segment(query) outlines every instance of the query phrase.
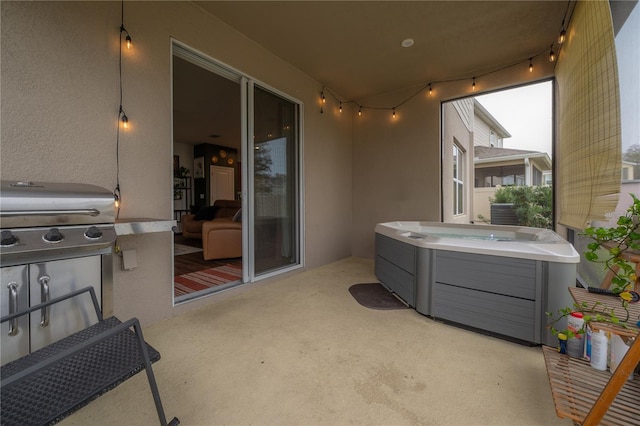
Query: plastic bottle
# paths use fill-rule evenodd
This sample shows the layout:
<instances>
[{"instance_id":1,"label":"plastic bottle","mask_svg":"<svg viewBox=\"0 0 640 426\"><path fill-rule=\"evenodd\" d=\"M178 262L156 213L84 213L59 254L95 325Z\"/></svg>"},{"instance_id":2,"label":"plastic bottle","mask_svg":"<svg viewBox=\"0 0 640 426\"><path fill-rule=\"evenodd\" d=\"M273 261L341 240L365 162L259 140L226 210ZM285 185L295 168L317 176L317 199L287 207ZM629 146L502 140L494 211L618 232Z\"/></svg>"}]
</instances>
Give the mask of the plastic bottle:
<instances>
[{"instance_id":1,"label":"plastic bottle","mask_svg":"<svg viewBox=\"0 0 640 426\"><path fill-rule=\"evenodd\" d=\"M583 328L584 322L583 314L580 312L572 312L568 318L567 328L575 335L567 340L567 354L573 357L580 358L584 356L584 341L583 334L579 334Z\"/></svg>"},{"instance_id":2,"label":"plastic bottle","mask_svg":"<svg viewBox=\"0 0 640 426\"><path fill-rule=\"evenodd\" d=\"M591 328L587 325L585 328L585 346L584 357L588 360L592 359L591 358L591 345L592 345L591 341L592 333Z\"/></svg>"},{"instance_id":3,"label":"plastic bottle","mask_svg":"<svg viewBox=\"0 0 640 426\"><path fill-rule=\"evenodd\" d=\"M598 334L594 332L591 337L591 359L590 363L592 367L598 370L605 371L607 368L608 344L608 340L604 330L599 330Z\"/></svg>"},{"instance_id":4,"label":"plastic bottle","mask_svg":"<svg viewBox=\"0 0 640 426\"><path fill-rule=\"evenodd\" d=\"M566 335L562 333L558 333L557 338L558 336L559 343L558 352L562 354L566 354L566 352L567 346L566 348L567 337Z\"/></svg>"},{"instance_id":5,"label":"plastic bottle","mask_svg":"<svg viewBox=\"0 0 640 426\"><path fill-rule=\"evenodd\" d=\"M628 351L629 346L621 336L612 333L610 341L610 356L609 369L611 373L615 372L618 366ZM627 380L632 380L634 376L633 370Z\"/></svg>"}]
</instances>

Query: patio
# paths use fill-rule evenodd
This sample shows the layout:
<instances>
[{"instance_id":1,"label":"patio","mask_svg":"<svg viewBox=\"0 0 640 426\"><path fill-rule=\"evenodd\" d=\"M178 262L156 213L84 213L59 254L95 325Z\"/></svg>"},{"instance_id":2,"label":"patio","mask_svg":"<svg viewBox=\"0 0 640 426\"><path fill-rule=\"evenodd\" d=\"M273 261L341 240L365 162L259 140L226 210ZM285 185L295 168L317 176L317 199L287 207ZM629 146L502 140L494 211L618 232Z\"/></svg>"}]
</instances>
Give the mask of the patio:
<instances>
[{"instance_id":1,"label":"patio","mask_svg":"<svg viewBox=\"0 0 640 426\"><path fill-rule=\"evenodd\" d=\"M556 418L540 347L529 347L439 323L410 309L384 311L365 308L356 302L347 290L352 284L376 281L371 260L351 257L297 275L234 289L220 295L209 306L145 327L145 339L161 352L162 358L154 367L167 417L177 416L183 424L297 424L313 425L362 424L519 425L571 424ZM156 413L144 374L139 374L63 421L64 425L157 424Z\"/></svg>"}]
</instances>

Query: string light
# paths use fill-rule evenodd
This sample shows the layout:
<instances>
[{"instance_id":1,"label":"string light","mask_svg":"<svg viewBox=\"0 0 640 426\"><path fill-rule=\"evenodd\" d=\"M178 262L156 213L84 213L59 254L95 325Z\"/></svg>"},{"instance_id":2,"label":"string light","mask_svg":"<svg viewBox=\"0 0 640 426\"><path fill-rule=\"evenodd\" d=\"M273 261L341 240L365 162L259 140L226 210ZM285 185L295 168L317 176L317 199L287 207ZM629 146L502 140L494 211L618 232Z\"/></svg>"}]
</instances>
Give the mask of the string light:
<instances>
[{"instance_id":1,"label":"string light","mask_svg":"<svg viewBox=\"0 0 640 426\"><path fill-rule=\"evenodd\" d=\"M122 33L127 33L127 35L124 39L124 40L127 44L127 49L130 50L131 48L132 43L131 36L127 30L124 26L124 22L120 25L120 36L122 36ZM122 20L124 21L124 0L123 3L122 7L123 11L122 13L123 17Z\"/></svg>"},{"instance_id":2,"label":"string light","mask_svg":"<svg viewBox=\"0 0 640 426\"><path fill-rule=\"evenodd\" d=\"M321 94L321 105L320 112L323 113L323 109L322 105L326 104L325 91L335 99L339 104L339 111L342 112L342 103L355 103L358 107L358 116L362 116L362 108L382 110L392 110L392 117L396 118L395 110L409 101L423 91L428 90L429 95L433 95L433 84L442 83L450 83L464 81L468 81L469 77L456 78L434 81L429 82L394 107L380 107L361 105L354 100L341 100L326 87L323 87ZM539 56L543 55L548 52L548 58L550 62L556 61L557 57L553 49L554 43L552 43L548 49L545 49L524 60L518 60L471 78L471 91L476 92L476 79L488 75L493 74L518 65L528 62L529 73L533 73L533 60ZM563 19L562 31L559 35L564 36L563 41L566 41L566 32ZM569 13L569 5L566 12Z\"/></svg>"},{"instance_id":3,"label":"string light","mask_svg":"<svg viewBox=\"0 0 640 426\"><path fill-rule=\"evenodd\" d=\"M132 46L132 39L128 32L125 28L123 24L120 28L120 32L126 32L125 43L126 41L127 49L129 49L130 50Z\"/></svg>"},{"instance_id":4,"label":"string light","mask_svg":"<svg viewBox=\"0 0 640 426\"><path fill-rule=\"evenodd\" d=\"M116 219L120 218L119 217L121 202L121 196L119 180L119 156L120 134L120 123L123 129L128 129L129 125L129 120L122 106L123 102L122 68L122 37L124 32L126 34L125 39L127 49L131 49L132 43L132 39L129 33L124 26L124 0L121 0L121 22L119 38L120 38L119 49L119 99L118 124L116 136L116 186L113 193L114 197L114 203L116 210Z\"/></svg>"},{"instance_id":5,"label":"string light","mask_svg":"<svg viewBox=\"0 0 640 426\"><path fill-rule=\"evenodd\" d=\"M563 27L558 38L558 44L563 44L565 42L566 38L566 32Z\"/></svg>"},{"instance_id":6,"label":"string light","mask_svg":"<svg viewBox=\"0 0 640 426\"><path fill-rule=\"evenodd\" d=\"M120 189L119 185L117 185L113 193L114 197L114 200L115 208L119 210L120 206Z\"/></svg>"}]
</instances>

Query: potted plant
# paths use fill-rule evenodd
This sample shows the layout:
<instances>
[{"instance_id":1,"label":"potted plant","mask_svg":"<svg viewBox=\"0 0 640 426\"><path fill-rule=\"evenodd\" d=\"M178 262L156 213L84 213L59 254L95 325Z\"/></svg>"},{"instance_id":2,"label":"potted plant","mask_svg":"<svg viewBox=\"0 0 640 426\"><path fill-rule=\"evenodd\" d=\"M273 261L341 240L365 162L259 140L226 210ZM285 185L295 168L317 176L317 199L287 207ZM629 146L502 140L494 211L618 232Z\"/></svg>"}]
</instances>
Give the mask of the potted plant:
<instances>
[{"instance_id":1,"label":"potted plant","mask_svg":"<svg viewBox=\"0 0 640 426\"><path fill-rule=\"evenodd\" d=\"M546 312L547 316L552 317L558 315L548 326L554 335L565 334L567 338L572 338L575 334L569 329L558 330L554 327L559 321L569 316L571 312L578 311L583 313L585 326L590 322L606 322L626 328L629 317L628 303L637 301L638 295L633 291L638 280L635 271L635 264L630 261L628 255L640 251L640 201L635 195L630 194L633 201L626 211L624 215L620 216L614 226L606 227L588 227L583 234L593 240L587 247L585 258L589 261L603 264L611 278L611 285L610 290L617 295L620 305L625 313L623 318L616 315L613 308L608 308L599 302L590 305L586 302L561 309L556 313ZM583 328L577 333L585 333Z\"/></svg>"}]
</instances>

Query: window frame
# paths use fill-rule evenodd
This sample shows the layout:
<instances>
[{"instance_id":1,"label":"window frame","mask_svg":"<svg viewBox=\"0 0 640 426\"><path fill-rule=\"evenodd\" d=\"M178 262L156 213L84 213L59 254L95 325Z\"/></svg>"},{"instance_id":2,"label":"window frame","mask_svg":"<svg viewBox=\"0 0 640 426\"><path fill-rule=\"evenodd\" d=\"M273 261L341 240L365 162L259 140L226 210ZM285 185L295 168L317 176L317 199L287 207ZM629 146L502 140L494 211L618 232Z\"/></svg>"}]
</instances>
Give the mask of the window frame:
<instances>
[{"instance_id":1,"label":"window frame","mask_svg":"<svg viewBox=\"0 0 640 426\"><path fill-rule=\"evenodd\" d=\"M454 187L453 196L453 216L460 216L465 214L465 199L464 170L466 157L466 153L457 140L454 138L452 146L453 161L452 162L453 174L452 179Z\"/></svg>"}]
</instances>

